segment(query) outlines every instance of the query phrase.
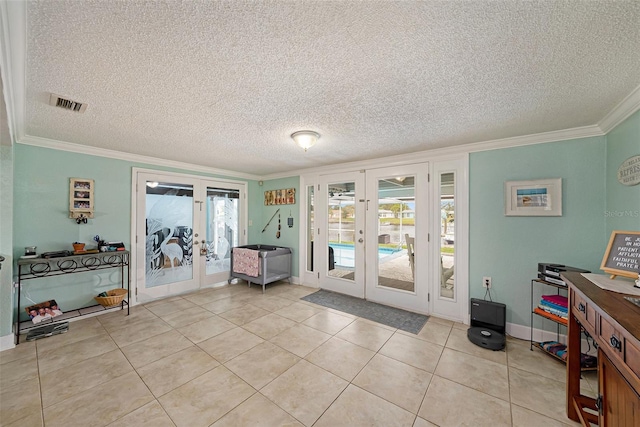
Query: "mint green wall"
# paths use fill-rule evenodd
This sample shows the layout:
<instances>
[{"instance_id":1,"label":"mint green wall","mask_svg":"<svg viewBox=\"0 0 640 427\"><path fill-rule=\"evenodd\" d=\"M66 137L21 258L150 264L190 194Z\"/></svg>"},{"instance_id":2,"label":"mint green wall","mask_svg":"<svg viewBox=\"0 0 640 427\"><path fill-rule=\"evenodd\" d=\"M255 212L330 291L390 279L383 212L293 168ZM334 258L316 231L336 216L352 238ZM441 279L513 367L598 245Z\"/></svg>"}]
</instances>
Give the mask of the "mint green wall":
<instances>
[{"instance_id":1,"label":"mint green wall","mask_svg":"<svg viewBox=\"0 0 640 427\"><path fill-rule=\"evenodd\" d=\"M606 233L607 239L613 230L640 231L640 185L626 186L619 183L617 179L617 171L621 163L629 157L640 155L640 110L612 130L607 136L606 192L606 210L604 214L606 219Z\"/></svg>"},{"instance_id":2,"label":"mint green wall","mask_svg":"<svg viewBox=\"0 0 640 427\"><path fill-rule=\"evenodd\" d=\"M260 188L260 194L255 196L260 198L262 216L259 222L253 224L254 232L259 234L258 242L265 244L288 247L292 249L292 276L299 276L299 227L300 223L299 214L299 208L301 202L300 181L299 177L290 177L265 181ZM264 206L264 192L270 190L286 189L289 188L296 188L296 203L291 205L280 205ZM263 234L262 230L270 219L279 208L281 231L280 239L276 238L276 233L278 229L278 216L277 214ZM293 217L294 226L290 229L287 225L287 218Z\"/></svg>"},{"instance_id":3,"label":"mint green wall","mask_svg":"<svg viewBox=\"0 0 640 427\"><path fill-rule=\"evenodd\" d=\"M473 153L470 155L469 188L470 200L470 265L469 276L471 297L482 298L485 292L481 285L482 276L491 276L493 300L507 304L507 322L529 326L531 313L530 280L536 277L538 262L554 262L597 271L601 260L605 235L603 212L605 208L605 137L589 138ZM504 181L544 179L545 178L563 178L563 215L559 217L508 217L504 215Z\"/></svg>"},{"instance_id":4,"label":"mint green wall","mask_svg":"<svg viewBox=\"0 0 640 427\"><path fill-rule=\"evenodd\" d=\"M262 213L264 206L264 199L262 187L258 183L257 181L250 181L248 187L248 218L249 222L247 234L247 244L254 244L261 243L262 236L261 231L263 226L259 225L262 223Z\"/></svg>"},{"instance_id":5,"label":"mint green wall","mask_svg":"<svg viewBox=\"0 0 640 427\"><path fill-rule=\"evenodd\" d=\"M18 144L14 146L14 214L12 252L15 257L23 255L25 246L36 245L39 253L64 249L71 250L72 241L79 241L91 244L93 236L98 235L108 240L119 240L124 242L126 247L130 249L131 193L132 167L181 172L208 177L213 175L87 155ZM37 279L37 286L22 287L28 290L20 310L31 301L38 303L55 297L64 310L92 304L96 290L108 290L120 279L108 269L99 274L89 273L55 278ZM68 217L69 177L89 178L95 180L95 217L86 224L79 225ZM252 189L257 183L249 181L248 195L250 218L256 205Z\"/></svg>"},{"instance_id":6,"label":"mint green wall","mask_svg":"<svg viewBox=\"0 0 640 427\"><path fill-rule=\"evenodd\" d=\"M529 326L530 300L530 279L536 276L537 262L558 262L598 271L601 258L610 231L615 229L640 230L638 219L632 212L640 210L640 186L626 187L617 183L615 174L620 163L630 156L640 154L640 111L636 113L606 136L474 153L470 154L470 297L483 297L482 276L492 276L494 300L507 303L507 322ZM208 174L41 148L19 144L12 147L2 147L1 167L0 254L19 257L27 245L38 245L38 252L71 248L70 243L77 240L89 243L94 235L98 234L110 240L122 240L130 248L131 167L182 172L204 176ZM299 176L267 181L261 186L255 181L248 180L248 219L253 223L248 229L247 242L287 246L293 249L293 274L298 277L300 189ZM563 177L563 217L504 217L504 181L548 178ZM110 288L115 276L107 273L99 275L75 275L71 284L53 280L45 285L31 288L28 296L37 303L64 289L58 302L69 307L92 303L95 288ZM72 176L95 179L96 217L87 224L78 225L68 217L68 181ZM281 239L276 239L277 215L265 233L260 232L278 207L264 205L264 191L296 187L296 205L281 205ZM0 312L0 336L10 333L10 293L11 261L0 272ZM294 219L294 227L290 229L285 225L290 214ZM607 214L614 211L632 213L619 215Z\"/></svg>"},{"instance_id":7,"label":"mint green wall","mask_svg":"<svg viewBox=\"0 0 640 427\"><path fill-rule=\"evenodd\" d=\"M0 255L5 256L5 262L3 262L0 272L0 337L6 336L11 334L11 316L13 303L11 286L12 282L13 252L12 244L13 236L13 150L12 146L0 145Z\"/></svg>"}]
</instances>

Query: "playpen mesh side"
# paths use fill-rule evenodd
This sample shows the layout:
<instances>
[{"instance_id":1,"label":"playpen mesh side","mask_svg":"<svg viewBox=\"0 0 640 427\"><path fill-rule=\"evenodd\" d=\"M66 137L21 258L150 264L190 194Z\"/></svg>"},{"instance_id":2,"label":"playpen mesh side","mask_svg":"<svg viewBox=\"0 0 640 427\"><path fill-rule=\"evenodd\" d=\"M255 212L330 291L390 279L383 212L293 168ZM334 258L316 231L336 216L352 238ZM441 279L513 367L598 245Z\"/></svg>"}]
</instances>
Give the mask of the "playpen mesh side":
<instances>
[{"instance_id":1,"label":"playpen mesh side","mask_svg":"<svg viewBox=\"0 0 640 427\"><path fill-rule=\"evenodd\" d=\"M268 256L262 260L266 265L267 277L277 276L284 275L289 275L290 271L291 259L291 253L284 253L279 255L273 256Z\"/></svg>"}]
</instances>

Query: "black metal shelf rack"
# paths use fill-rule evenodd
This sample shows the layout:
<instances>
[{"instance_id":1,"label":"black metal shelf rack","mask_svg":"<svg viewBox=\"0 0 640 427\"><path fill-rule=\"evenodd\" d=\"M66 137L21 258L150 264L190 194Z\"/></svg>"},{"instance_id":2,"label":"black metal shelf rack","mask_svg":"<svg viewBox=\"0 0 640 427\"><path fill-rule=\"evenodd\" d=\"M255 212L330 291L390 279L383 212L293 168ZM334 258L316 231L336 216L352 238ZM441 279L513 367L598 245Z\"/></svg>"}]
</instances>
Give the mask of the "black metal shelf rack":
<instances>
[{"instance_id":1,"label":"black metal shelf rack","mask_svg":"<svg viewBox=\"0 0 640 427\"><path fill-rule=\"evenodd\" d=\"M61 315L51 319L34 324L30 320L20 322L22 282L35 279L116 268L120 268L121 288L127 288L127 294L130 295L130 251L115 251L76 255L53 258L34 258L18 260L17 301L17 307L14 324L15 344L19 344L21 334L31 329L41 327L45 325L63 322L73 318L103 311L114 311L118 309L122 310L127 306L127 316L129 313L129 301L125 298L120 304L110 307L103 307L97 304L66 311Z\"/></svg>"}]
</instances>

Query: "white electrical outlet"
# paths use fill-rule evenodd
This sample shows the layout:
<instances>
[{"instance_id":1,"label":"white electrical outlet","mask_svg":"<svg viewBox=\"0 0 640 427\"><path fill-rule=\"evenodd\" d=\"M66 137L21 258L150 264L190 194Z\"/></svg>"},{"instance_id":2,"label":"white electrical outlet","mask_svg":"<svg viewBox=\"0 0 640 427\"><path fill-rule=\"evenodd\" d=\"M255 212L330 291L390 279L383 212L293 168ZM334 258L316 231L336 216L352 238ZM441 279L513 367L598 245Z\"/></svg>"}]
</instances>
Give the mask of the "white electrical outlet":
<instances>
[{"instance_id":1,"label":"white electrical outlet","mask_svg":"<svg viewBox=\"0 0 640 427\"><path fill-rule=\"evenodd\" d=\"M483 280L482 284L483 288L491 288L491 277L485 276L484 278L483 276Z\"/></svg>"}]
</instances>

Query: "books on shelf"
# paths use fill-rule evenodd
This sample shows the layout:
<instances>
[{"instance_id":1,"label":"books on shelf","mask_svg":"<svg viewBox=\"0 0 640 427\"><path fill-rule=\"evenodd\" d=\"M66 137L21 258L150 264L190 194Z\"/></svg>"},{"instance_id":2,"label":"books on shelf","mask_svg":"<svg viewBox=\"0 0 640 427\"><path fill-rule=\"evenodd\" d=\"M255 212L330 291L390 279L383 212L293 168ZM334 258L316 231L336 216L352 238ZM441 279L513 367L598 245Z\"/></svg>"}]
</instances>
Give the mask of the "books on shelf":
<instances>
[{"instance_id":1,"label":"books on shelf","mask_svg":"<svg viewBox=\"0 0 640 427\"><path fill-rule=\"evenodd\" d=\"M568 301L566 297L559 295L543 295L539 304L537 308L545 312L562 318L565 322L568 317Z\"/></svg>"}]
</instances>

